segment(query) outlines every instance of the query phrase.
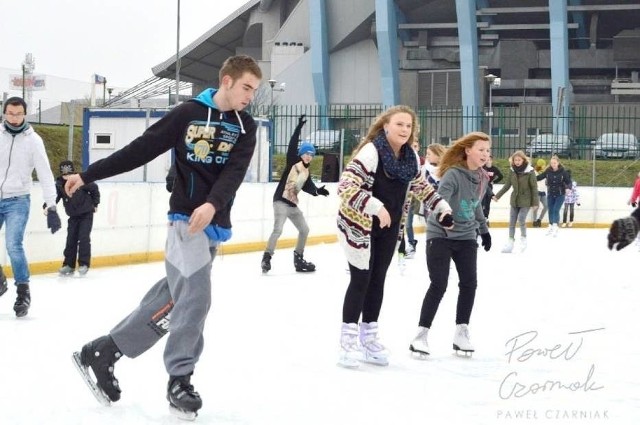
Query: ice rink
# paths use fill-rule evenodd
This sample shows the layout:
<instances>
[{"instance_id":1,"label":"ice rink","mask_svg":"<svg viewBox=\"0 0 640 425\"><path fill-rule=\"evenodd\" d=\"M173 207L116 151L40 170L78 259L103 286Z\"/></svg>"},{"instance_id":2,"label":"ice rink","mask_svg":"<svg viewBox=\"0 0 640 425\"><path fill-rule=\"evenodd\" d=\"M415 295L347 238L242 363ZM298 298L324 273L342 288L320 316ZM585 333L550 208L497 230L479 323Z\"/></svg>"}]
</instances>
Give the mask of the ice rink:
<instances>
[{"instance_id":1,"label":"ice rink","mask_svg":"<svg viewBox=\"0 0 640 425\"><path fill-rule=\"evenodd\" d=\"M479 284L470 330L476 352L472 359L459 358L452 353L457 277L453 268L448 288L430 333L431 356L426 360L415 360L407 349L415 333L422 299L428 286L423 234L419 234L418 255L407 263L402 275L395 259L389 271L380 321L381 340L391 351L390 366L384 367L363 364L357 371L336 366L342 303L348 279L342 249L336 244L308 246L304 256L318 265L315 273L303 274L294 272L291 249L277 250L270 274L260 274L260 252L218 256L213 265L213 305L207 321L205 350L191 380L204 402L196 424L299 425L466 424L637 424L640 419L640 341L636 316L640 299L638 268L640 254L635 244L618 253L606 250L606 230L562 229L556 239L544 235L546 229L529 229L529 248L523 253L501 254L508 230L492 228L493 248L489 253L479 252ZM61 278L53 274L32 276L32 307L27 318L16 320L12 308L16 293L12 287L0 300L0 425L175 424L184 422L170 415L165 397L167 377L162 360L164 340L137 359L122 358L114 369L122 390L122 399L108 408L98 404L73 367L70 355L86 342L104 334L134 308L148 288L164 274L163 262L138 265L91 269L86 277Z\"/></svg>"}]
</instances>

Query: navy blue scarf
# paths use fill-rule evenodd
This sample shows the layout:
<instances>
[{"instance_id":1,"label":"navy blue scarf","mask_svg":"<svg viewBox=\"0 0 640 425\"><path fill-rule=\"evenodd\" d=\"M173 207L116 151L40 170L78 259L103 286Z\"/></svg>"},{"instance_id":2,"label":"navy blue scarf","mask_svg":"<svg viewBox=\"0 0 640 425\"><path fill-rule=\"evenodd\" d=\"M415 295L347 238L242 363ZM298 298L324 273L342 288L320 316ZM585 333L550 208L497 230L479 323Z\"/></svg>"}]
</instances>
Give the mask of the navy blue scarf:
<instances>
[{"instance_id":1,"label":"navy blue scarf","mask_svg":"<svg viewBox=\"0 0 640 425\"><path fill-rule=\"evenodd\" d=\"M372 142L376 148L385 173L391 178L398 179L404 183L408 183L415 178L418 173L418 164L415 153L408 142L401 146L398 158L395 157L391 147L385 136L384 131L380 132Z\"/></svg>"}]
</instances>

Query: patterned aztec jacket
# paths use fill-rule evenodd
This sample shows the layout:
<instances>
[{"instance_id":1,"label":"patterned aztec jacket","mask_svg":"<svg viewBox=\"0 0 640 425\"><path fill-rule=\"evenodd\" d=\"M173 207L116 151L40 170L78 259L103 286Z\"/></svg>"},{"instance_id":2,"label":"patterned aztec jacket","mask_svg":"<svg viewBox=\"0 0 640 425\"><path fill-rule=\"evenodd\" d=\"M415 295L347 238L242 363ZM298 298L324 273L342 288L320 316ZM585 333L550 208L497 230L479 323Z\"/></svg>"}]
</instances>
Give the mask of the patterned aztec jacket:
<instances>
[{"instance_id":1,"label":"patterned aztec jacket","mask_svg":"<svg viewBox=\"0 0 640 425\"><path fill-rule=\"evenodd\" d=\"M337 219L338 233L338 239L345 249L349 263L362 270L369 269L370 251L370 237L372 229L373 217L383 205L381 201L373 196L372 192L376 173L379 162L378 152L373 143L368 143L355 155L342 173L338 186L338 195L341 202ZM410 182L404 202L398 237L398 244L403 234L406 217L409 209L411 197L409 193L425 204L425 209L429 209L437 214L451 209L446 201L440 197L432 186L425 179L419 170L415 179ZM418 157L416 153L416 162Z\"/></svg>"},{"instance_id":2,"label":"patterned aztec jacket","mask_svg":"<svg viewBox=\"0 0 640 425\"><path fill-rule=\"evenodd\" d=\"M318 196L317 189L311 177L309 170L309 166L305 165L298 153L298 147L301 130L304 125L304 121L299 122L290 139L286 156L286 162L281 179L274 193L273 201L281 201L292 207L297 207L299 202L298 195L301 190L313 196Z\"/></svg>"},{"instance_id":3,"label":"patterned aztec jacket","mask_svg":"<svg viewBox=\"0 0 640 425\"><path fill-rule=\"evenodd\" d=\"M579 206L580 202L579 193L577 189L577 183L576 181L572 181L571 187L569 193L565 195L565 198L564 203L567 204L578 204Z\"/></svg>"}]
</instances>

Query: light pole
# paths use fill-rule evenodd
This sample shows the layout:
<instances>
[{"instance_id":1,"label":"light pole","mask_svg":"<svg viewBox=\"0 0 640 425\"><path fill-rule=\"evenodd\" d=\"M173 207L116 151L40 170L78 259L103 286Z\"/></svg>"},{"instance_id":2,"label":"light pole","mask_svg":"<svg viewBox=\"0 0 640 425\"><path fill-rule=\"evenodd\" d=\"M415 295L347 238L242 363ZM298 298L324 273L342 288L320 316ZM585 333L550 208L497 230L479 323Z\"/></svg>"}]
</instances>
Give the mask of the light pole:
<instances>
[{"instance_id":1,"label":"light pole","mask_svg":"<svg viewBox=\"0 0 640 425\"><path fill-rule=\"evenodd\" d=\"M492 102L492 90L494 82L496 79L498 77L492 74L488 74L484 77L487 82L488 82L489 86L489 110L487 114L489 118L488 122L489 126L488 133L491 138L492 135L492 119L493 115Z\"/></svg>"},{"instance_id":2,"label":"light pole","mask_svg":"<svg viewBox=\"0 0 640 425\"><path fill-rule=\"evenodd\" d=\"M179 104L180 68L180 54L179 56L180 48L180 0L177 0L177 18L176 41L176 72L175 76L176 88L176 98L174 104L177 105Z\"/></svg>"},{"instance_id":3,"label":"light pole","mask_svg":"<svg viewBox=\"0 0 640 425\"><path fill-rule=\"evenodd\" d=\"M270 86L271 90L270 107L271 113L273 118L274 110L274 91L283 92L285 91L286 83L281 83L278 88L275 87L277 83L277 80L273 79L269 79L268 82Z\"/></svg>"}]
</instances>

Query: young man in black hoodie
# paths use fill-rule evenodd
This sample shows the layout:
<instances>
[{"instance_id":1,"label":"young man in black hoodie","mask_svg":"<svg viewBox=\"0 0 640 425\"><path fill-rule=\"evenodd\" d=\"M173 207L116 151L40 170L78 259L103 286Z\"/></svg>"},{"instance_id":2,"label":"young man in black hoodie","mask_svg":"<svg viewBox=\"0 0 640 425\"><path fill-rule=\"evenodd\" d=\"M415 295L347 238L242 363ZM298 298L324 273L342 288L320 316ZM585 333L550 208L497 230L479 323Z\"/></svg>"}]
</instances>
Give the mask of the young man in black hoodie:
<instances>
[{"instance_id":1,"label":"young man in black hoodie","mask_svg":"<svg viewBox=\"0 0 640 425\"><path fill-rule=\"evenodd\" d=\"M273 196L274 220L274 227L269 239L261 262L262 272L267 273L271 268L271 259L274 254L277 241L282 233L284 225L288 218L292 222L299 232L294 253L294 267L297 272L315 272L315 265L305 260L303 254L309 230L308 226L302 212L298 207L298 193L303 191L314 196L328 196L329 192L324 186L317 188L311 178L309 167L315 154L315 147L306 141L299 146L301 129L306 122L305 115L301 115L296 128L290 139L287 151L286 164L280 181Z\"/></svg>"},{"instance_id":2,"label":"young man in black hoodie","mask_svg":"<svg viewBox=\"0 0 640 425\"><path fill-rule=\"evenodd\" d=\"M121 391L113 372L114 364L121 356L134 358L145 352L168 333L164 356L165 367L169 375L167 394L171 412L185 419L194 419L202 405L202 400L189 381L202 352L204 343L203 333L205 321L211 304L211 269L218 245L231 237L230 213L234 198L250 163L256 143L256 124L251 116L242 110L253 100L263 74L254 59L244 55L227 58L219 72L219 89L207 89L190 101L180 104L124 148L90 165L85 172L68 176L65 190L70 197L84 184L135 169L171 149L175 150L176 175L170 198L168 231L165 258L166 274L146 294L138 307L111 330L108 334L86 344L73 356L75 364L98 399L104 404L119 400ZM87 373L90 367L93 371L96 381Z\"/></svg>"},{"instance_id":3,"label":"young man in black hoodie","mask_svg":"<svg viewBox=\"0 0 640 425\"><path fill-rule=\"evenodd\" d=\"M63 264L59 271L60 276L70 276L74 273L77 260L79 275L85 276L90 266L91 254L91 243L90 238L93 222L93 216L100 202L100 194L98 186L94 182L83 185L71 198L64 191L65 180L63 176L75 173L73 162L66 160L59 164L60 175L56 180L56 188L57 192L56 203L62 200L66 212L69 217L68 221L66 245L63 253L64 257Z\"/></svg>"}]
</instances>

